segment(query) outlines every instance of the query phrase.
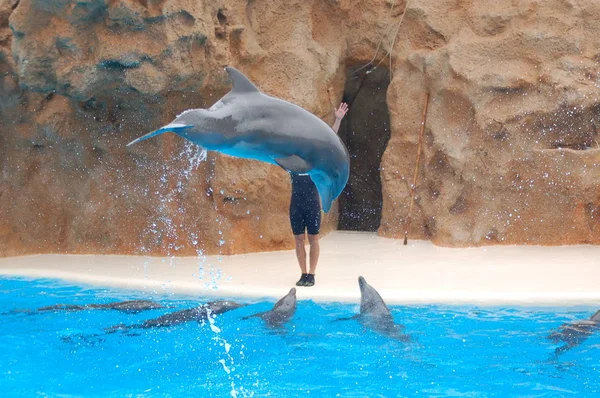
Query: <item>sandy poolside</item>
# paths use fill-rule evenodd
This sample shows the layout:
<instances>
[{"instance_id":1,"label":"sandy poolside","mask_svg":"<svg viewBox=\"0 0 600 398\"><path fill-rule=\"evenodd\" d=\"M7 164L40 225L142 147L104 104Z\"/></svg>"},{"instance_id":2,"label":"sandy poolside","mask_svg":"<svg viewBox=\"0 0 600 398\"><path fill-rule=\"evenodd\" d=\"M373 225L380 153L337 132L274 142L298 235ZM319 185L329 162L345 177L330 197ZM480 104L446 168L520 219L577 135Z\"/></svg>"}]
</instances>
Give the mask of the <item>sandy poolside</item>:
<instances>
[{"instance_id":1,"label":"sandy poolside","mask_svg":"<svg viewBox=\"0 0 600 398\"><path fill-rule=\"evenodd\" d=\"M314 287L298 289L298 300L310 299L317 301L358 302L360 295L356 277L363 275L380 293L388 304L421 304L428 303L494 305L600 305L600 246L572 246L550 247L524 246L498 246L462 249L441 248L424 241L410 241L406 247L402 241L383 238L369 233L334 232L321 239L321 257ZM42 278L57 278L76 283L144 290L224 297L264 298L275 299L286 294L300 276L293 250L245 255L171 258L132 256L68 255L40 255L0 258L0 275Z\"/></svg>"}]
</instances>

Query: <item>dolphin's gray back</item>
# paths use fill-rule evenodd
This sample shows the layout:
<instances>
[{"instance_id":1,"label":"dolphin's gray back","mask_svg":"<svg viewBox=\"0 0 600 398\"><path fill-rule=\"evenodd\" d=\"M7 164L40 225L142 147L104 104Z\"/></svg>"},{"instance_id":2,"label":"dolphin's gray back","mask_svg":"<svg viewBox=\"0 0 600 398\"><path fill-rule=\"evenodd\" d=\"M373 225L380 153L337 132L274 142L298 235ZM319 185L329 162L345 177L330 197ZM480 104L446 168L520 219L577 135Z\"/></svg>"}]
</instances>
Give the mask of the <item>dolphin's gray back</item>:
<instances>
[{"instance_id":1,"label":"dolphin's gray back","mask_svg":"<svg viewBox=\"0 0 600 398\"><path fill-rule=\"evenodd\" d=\"M103 306L104 308L117 310L125 312L129 312L133 313L148 310L159 309L164 307L159 303L148 300L131 300L133 301L118 302L114 303L110 303Z\"/></svg>"},{"instance_id":2,"label":"dolphin's gray back","mask_svg":"<svg viewBox=\"0 0 600 398\"><path fill-rule=\"evenodd\" d=\"M290 311L282 311L273 310L265 312L261 316L261 318L266 321L269 325L273 326L280 325L286 322L292 318L294 312Z\"/></svg>"},{"instance_id":3,"label":"dolphin's gray back","mask_svg":"<svg viewBox=\"0 0 600 398\"><path fill-rule=\"evenodd\" d=\"M345 151L345 147L337 134L324 121L298 106L277 98L271 97L260 92L244 93L231 92L208 110L193 110L184 113L177 118L176 122L200 127L203 132L209 131L221 134L229 138L239 137L248 142L267 143L272 147L276 146L280 152L285 153L285 149L293 142L295 154L308 156L310 151L314 151L315 143L319 143L320 148L330 146Z\"/></svg>"},{"instance_id":4,"label":"dolphin's gray back","mask_svg":"<svg viewBox=\"0 0 600 398\"><path fill-rule=\"evenodd\" d=\"M242 73L231 67L226 68L233 82L232 90L208 109L194 109L181 114L172 122L129 143L128 146L166 132L173 132L189 140L205 149L240 158L253 159L280 166L289 172L309 174L315 183L322 201L322 208L326 213L331 209L332 202L340 195L348 180L350 159L347 149L337 134L322 120L301 107L281 99L266 95L259 90Z\"/></svg>"},{"instance_id":5,"label":"dolphin's gray back","mask_svg":"<svg viewBox=\"0 0 600 398\"><path fill-rule=\"evenodd\" d=\"M140 327L143 328L149 328L171 326L195 320L199 321L207 319L207 310L205 306L201 306L195 308L182 310L160 316L156 318L148 320L142 323Z\"/></svg>"},{"instance_id":6,"label":"dolphin's gray back","mask_svg":"<svg viewBox=\"0 0 600 398\"><path fill-rule=\"evenodd\" d=\"M292 309L274 308L273 309L266 311L247 316L241 319L250 319L248 318L258 317L262 319L270 326L277 326L281 325L291 319L295 312L295 307Z\"/></svg>"},{"instance_id":7,"label":"dolphin's gray back","mask_svg":"<svg viewBox=\"0 0 600 398\"><path fill-rule=\"evenodd\" d=\"M72 311L77 311L99 309L105 309L116 310L124 312L134 313L149 310L163 308L162 304L149 300L133 300L129 301L115 302L110 303L75 305L61 304L39 308L38 311L55 311L59 310Z\"/></svg>"},{"instance_id":8,"label":"dolphin's gray back","mask_svg":"<svg viewBox=\"0 0 600 398\"><path fill-rule=\"evenodd\" d=\"M249 80L240 72L234 68L228 67L226 69L232 79L233 85L232 90L211 107L209 111L214 113L215 117L221 119L233 114L236 121L240 122L239 132L263 131L266 127L272 133L280 134L288 137L296 137L298 132L304 130L306 138L313 139L324 139L333 143L342 143L330 126L314 115L301 107L284 100L264 94ZM319 129L328 132L327 137L323 137ZM274 125L276 126L275 131L271 131Z\"/></svg>"}]
</instances>

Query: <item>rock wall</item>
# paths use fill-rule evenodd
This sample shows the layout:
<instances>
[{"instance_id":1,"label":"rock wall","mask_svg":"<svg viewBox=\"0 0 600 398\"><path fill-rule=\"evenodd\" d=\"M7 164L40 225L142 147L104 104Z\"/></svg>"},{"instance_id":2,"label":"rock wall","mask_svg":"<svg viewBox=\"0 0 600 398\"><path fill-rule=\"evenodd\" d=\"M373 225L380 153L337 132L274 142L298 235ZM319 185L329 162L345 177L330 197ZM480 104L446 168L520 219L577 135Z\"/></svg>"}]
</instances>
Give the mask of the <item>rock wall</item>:
<instances>
[{"instance_id":1,"label":"rock wall","mask_svg":"<svg viewBox=\"0 0 600 398\"><path fill-rule=\"evenodd\" d=\"M347 69L373 61L367 69L383 60L393 73L387 94L392 134L382 161L383 213L379 234L400 237L407 212L421 112L426 91L432 94L410 237L430 239L438 244L459 246L498 243L564 244L600 242L600 152L596 127L600 119L599 85L600 6L593 0L498 1L492 2L434 0L406 1L312 0L0 0L0 256L34 253L111 253L189 255L199 253L235 253L293 247L287 213L289 202L289 176L274 166L212 154L202 163L195 148L177 136L166 135L126 149L126 142L167 122L184 109L209 106L230 89L222 66L229 64L239 68L268 93L299 104L329 122L343 94ZM325 231L336 227L336 210L325 218Z\"/></svg>"},{"instance_id":2,"label":"rock wall","mask_svg":"<svg viewBox=\"0 0 600 398\"><path fill-rule=\"evenodd\" d=\"M230 253L291 248L293 244L287 213L290 193L289 176L274 166L212 154L206 163L193 160L197 150L177 136L165 136L126 149L128 141L170 121L177 113L189 108L210 106L231 88L222 67L229 64L239 67L267 93L290 100L333 122L333 110L342 97L347 52L361 59L370 55L380 37L379 17L387 17L390 6L373 2L373 13L367 21L354 13L357 2L286 1L60 0L0 0L2 94L1 123L2 188L0 194L0 254L7 256L43 252L78 253L112 253L193 255L197 253ZM324 232L335 226L335 211L324 220Z\"/></svg>"},{"instance_id":3,"label":"rock wall","mask_svg":"<svg viewBox=\"0 0 600 398\"><path fill-rule=\"evenodd\" d=\"M402 237L412 177L407 172L414 169L419 128L426 91L431 94L420 175L416 190L416 206L409 236L429 238L437 244L455 246L490 244L552 244L600 243L600 138L597 133L600 122L600 25L593 22L600 16L600 3L592 0L510 1L484 2L412 1L399 35L406 38L398 47L399 58L394 69L395 74L388 93L388 102L392 117L393 134L382 162L384 193L384 219L379 232L385 236Z\"/></svg>"}]
</instances>

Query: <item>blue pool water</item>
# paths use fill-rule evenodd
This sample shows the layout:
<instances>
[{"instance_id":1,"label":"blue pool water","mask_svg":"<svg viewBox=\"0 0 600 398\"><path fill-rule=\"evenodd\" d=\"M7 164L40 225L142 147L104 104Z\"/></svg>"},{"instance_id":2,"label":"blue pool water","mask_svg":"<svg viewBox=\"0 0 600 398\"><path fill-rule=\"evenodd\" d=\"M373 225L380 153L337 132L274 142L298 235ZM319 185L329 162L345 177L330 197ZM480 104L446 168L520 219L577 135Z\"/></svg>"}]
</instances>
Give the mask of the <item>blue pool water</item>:
<instances>
[{"instance_id":1,"label":"blue pool water","mask_svg":"<svg viewBox=\"0 0 600 398\"><path fill-rule=\"evenodd\" d=\"M0 279L0 343L0 395L4 396L169 397L321 396L368 397L422 396L431 397L495 397L526 396L530 397L597 396L600 392L600 335L593 335L579 346L556 358L552 355L557 346L544 338L549 331L565 322L588 318L596 308L491 308L436 306L391 307L396 322L403 324L415 343L397 343L366 329L354 321L334 321L338 318L353 316L358 310L358 305L300 301L295 316L282 332L266 329L260 319L240 320L244 316L271 308L273 301L246 301L251 305L218 316L212 324L189 323L169 328L103 334L103 328L120 323L138 323L173 310L153 310L132 315L113 311L52 312L32 314L17 311L61 303L82 304L132 299L153 299L180 309L195 307L207 299L124 291L76 286L50 280Z\"/></svg>"}]
</instances>

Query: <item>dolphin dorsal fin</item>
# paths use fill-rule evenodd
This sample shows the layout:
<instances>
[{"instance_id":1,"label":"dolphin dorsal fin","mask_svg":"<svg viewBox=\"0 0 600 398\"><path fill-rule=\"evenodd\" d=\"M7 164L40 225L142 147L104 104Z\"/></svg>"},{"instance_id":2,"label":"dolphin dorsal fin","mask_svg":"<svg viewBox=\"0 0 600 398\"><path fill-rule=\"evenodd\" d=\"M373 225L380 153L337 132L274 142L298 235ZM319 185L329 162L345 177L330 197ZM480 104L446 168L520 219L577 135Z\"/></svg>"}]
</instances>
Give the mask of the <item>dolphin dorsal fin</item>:
<instances>
[{"instance_id":1,"label":"dolphin dorsal fin","mask_svg":"<svg viewBox=\"0 0 600 398\"><path fill-rule=\"evenodd\" d=\"M260 92L260 90L242 73L236 69L228 65L225 69L229 76L233 84L231 92L236 93L247 93Z\"/></svg>"}]
</instances>

